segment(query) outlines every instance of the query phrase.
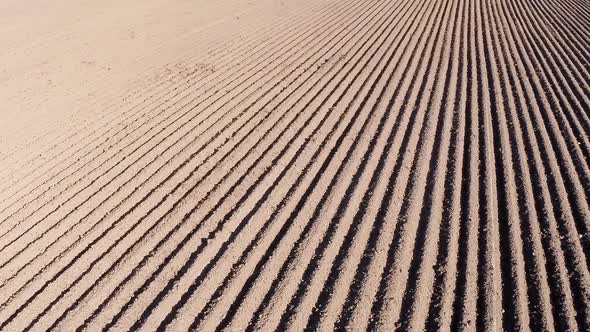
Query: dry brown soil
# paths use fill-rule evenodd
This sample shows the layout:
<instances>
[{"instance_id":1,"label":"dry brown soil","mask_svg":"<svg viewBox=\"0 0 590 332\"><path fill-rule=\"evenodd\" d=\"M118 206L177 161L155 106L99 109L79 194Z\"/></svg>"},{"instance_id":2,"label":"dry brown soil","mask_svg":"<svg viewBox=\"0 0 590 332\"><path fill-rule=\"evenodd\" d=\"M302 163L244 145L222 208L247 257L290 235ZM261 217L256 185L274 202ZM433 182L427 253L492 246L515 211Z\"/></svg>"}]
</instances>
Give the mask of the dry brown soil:
<instances>
[{"instance_id":1,"label":"dry brown soil","mask_svg":"<svg viewBox=\"0 0 590 332\"><path fill-rule=\"evenodd\" d=\"M0 331L88 330L374 330L590 330L590 2L584 0L88 0L0 0Z\"/></svg>"}]
</instances>

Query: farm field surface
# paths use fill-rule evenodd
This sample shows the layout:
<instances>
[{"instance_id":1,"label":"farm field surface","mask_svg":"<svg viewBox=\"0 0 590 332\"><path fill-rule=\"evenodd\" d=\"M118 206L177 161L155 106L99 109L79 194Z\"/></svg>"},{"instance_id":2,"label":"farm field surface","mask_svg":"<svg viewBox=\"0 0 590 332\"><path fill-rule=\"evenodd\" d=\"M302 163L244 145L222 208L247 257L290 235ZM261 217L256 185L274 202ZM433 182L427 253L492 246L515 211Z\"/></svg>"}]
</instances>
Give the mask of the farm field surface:
<instances>
[{"instance_id":1,"label":"farm field surface","mask_svg":"<svg viewBox=\"0 0 590 332\"><path fill-rule=\"evenodd\" d=\"M590 330L590 1L582 0L107 0L0 1L0 331L165 330L169 331L400 330Z\"/></svg>"}]
</instances>

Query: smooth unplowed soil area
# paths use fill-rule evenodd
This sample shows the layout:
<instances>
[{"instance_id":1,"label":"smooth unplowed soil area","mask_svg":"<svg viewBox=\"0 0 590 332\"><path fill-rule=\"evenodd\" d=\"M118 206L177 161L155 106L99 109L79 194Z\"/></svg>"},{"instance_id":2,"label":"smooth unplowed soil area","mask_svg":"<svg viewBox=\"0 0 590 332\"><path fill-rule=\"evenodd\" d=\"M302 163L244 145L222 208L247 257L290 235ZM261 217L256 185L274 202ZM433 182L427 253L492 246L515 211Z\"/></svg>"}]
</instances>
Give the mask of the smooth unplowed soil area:
<instances>
[{"instance_id":1,"label":"smooth unplowed soil area","mask_svg":"<svg viewBox=\"0 0 590 332\"><path fill-rule=\"evenodd\" d=\"M0 7L0 330L113 330L376 330L473 329L590 330L590 3L586 0L140 0L119 1L61 0L1 1Z\"/></svg>"}]
</instances>

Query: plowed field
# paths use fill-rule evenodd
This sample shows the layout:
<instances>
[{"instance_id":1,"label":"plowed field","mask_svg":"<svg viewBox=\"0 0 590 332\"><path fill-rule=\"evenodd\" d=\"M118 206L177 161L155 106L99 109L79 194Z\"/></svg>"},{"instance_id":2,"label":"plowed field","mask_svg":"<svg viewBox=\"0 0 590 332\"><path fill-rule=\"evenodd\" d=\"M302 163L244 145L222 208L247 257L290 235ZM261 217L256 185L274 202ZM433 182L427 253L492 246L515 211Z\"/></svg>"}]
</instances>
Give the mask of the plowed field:
<instances>
[{"instance_id":1,"label":"plowed field","mask_svg":"<svg viewBox=\"0 0 590 332\"><path fill-rule=\"evenodd\" d=\"M0 8L0 103L0 330L170 330L454 330L590 330L590 2L583 0L264 0L253 2L238 0L22 1L8 0Z\"/></svg>"}]
</instances>

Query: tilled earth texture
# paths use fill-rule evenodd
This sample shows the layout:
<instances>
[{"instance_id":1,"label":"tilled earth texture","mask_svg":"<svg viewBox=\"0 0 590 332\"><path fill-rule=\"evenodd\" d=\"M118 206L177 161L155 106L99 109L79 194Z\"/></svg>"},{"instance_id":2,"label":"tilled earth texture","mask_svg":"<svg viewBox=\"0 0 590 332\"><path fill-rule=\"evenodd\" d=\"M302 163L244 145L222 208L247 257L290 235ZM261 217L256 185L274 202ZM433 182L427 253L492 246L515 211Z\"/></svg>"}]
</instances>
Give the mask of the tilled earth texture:
<instances>
[{"instance_id":1,"label":"tilled earth texture","mask_svg":"<svg viewBox=\"0 0 590 332\"><path fill-rule=\"evenodd\" d=\"M584 0L73 0L5 0L0 5L0 331L249 330L491 330L590 330L590 1Z\"/></svg>"}]
</instances>

